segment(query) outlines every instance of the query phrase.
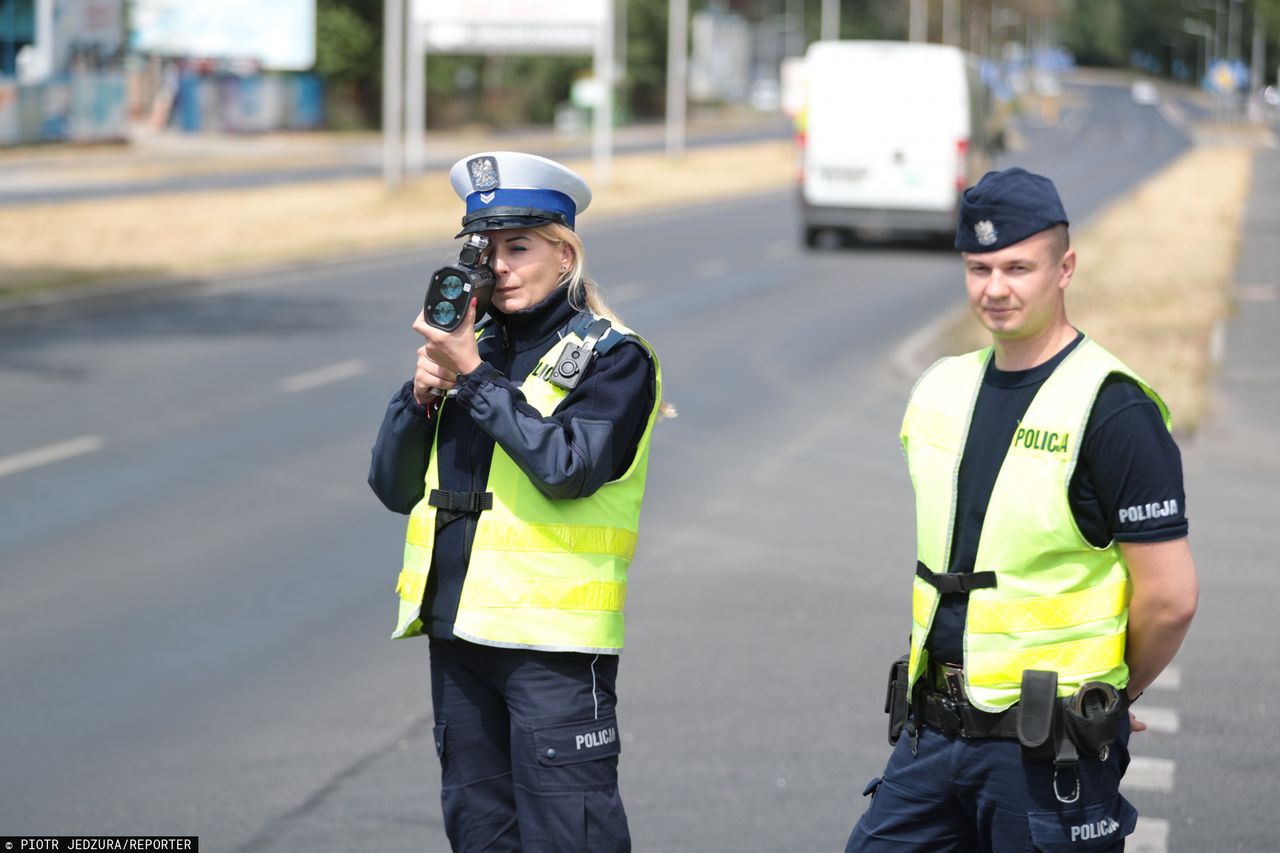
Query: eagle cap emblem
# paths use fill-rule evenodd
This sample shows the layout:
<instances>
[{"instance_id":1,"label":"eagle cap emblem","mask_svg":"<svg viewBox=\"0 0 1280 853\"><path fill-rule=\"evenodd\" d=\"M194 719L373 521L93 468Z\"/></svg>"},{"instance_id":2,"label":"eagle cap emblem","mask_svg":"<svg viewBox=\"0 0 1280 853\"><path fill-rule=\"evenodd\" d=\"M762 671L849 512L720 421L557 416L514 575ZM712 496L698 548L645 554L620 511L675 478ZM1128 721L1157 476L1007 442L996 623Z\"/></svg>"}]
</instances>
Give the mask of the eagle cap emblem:
<instances>
[{"instance_id":1,"label":"eagle cap emblem","mask_svg":"<svg viewBox=\"0 0 1280 853\"><path fill-rule=\"evenodd\" d=\"M996 229L993 223L989 220L982 220L975 223L974 228L975 236L979 244L983 246L991 246L997 241L998 237Z\"/></svg>"},{"instance_id":2,"label":"eagle cap emblem","mask_svg":"<svg viewBox=\"0 0 1280 853\"><path fill-rule=\"evenodd\" d=\"M497 188L501 184L496 159L490 156L482 156L468 161L467 167L473 190L479 192L486 192Z\"/></svg>"}]
</instances>

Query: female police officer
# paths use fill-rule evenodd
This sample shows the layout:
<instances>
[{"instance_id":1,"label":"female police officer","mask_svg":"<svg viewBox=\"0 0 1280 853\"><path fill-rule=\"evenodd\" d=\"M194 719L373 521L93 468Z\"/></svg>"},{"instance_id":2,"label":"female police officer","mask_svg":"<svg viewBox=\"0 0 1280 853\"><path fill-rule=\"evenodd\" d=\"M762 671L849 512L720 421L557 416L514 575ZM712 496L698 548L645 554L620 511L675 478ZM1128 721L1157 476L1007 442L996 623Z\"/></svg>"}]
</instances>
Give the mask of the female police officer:
<instances>
[{"instance_id":1,"label":"female police officer","mask_svg":"<svg viewBox=\"0 0 1280 853\"><path fill-rule=\"evenodd\" d=\"M616 781L620 743L615 711L615 683L623 636L623 606L644 488L650 437L661 402L661 371L649 345L617 323L584 271L584 252L573 222L590 201L590 190L580 177L556 162L526 154L492 151L463 159L452 168L451 182L468 207L459 236L482 233L491 241L485 257L496 276L488 319L475 327L475 300L453 333L430 327L420 313L412 328L423 336L415 376L392 398L374 448L369 483L387 508L410 515L399 583L400 613L394 637L429 635L436 750L442 766L442 802L447 834L454 850L628 851L629 832ZM557 362L575 346L585 367L570 389L558 381Z\"/></svg>"}]
</instances>

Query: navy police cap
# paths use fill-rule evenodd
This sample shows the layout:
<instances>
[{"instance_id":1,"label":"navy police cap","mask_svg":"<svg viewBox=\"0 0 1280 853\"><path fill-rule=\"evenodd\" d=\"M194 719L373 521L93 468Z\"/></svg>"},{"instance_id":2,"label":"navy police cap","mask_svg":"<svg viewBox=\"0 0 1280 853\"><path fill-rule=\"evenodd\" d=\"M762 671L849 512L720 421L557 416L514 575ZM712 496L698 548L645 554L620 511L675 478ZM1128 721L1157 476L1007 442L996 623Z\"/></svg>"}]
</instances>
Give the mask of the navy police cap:
<instances>
[{"instance_id":1,"label":"navy police cap","mask_svg":"<svg viewBox=\"0 0 1280 853\"><path fill-rule=\"evenodd\" d=\"M450 179L454 190L466 203L466 213L462 220L463 227L457 236L483 231L535 227L557 221L572 229L578 213L586 209L591 200L591 190L580 176L557 162L543 157L519 152L497 151L474 154L459 161L451 168Z\"/></svg>"},{"instance_id":2,"label":"navy police cap","mask_svg":"<svg viewBox=\"0 0 1280 853\"><path fill-rule=\"evenodd\" d=\"M961 199L955 242L957 251L968 253L985 253L1005 248L1058 224L1068 224L1068 219L1054 184L1047 178L1016 167L997 172L988 172L976 185L965 190Z\"/></svg>"}]
</instances>

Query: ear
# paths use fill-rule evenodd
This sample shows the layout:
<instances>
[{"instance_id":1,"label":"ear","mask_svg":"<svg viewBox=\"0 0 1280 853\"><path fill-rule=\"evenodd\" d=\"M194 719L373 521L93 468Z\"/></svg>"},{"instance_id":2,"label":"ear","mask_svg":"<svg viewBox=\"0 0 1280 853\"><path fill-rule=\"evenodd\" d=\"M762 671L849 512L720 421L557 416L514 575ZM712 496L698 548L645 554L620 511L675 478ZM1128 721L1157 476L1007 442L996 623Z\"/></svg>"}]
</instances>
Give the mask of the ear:
<instances>
[{"instance_id":1,"label":"ear","mask_svg":"<svg viewBox=\"0 0 1280 853\"><path fill-rule=\"evenodd\" d=\"M1075 249L1071 248L1065 252L1060 262L1059 269L1060 276L1058 288L1063 291L1067 288L1072 280L1076 267L1077 258Z\"/></svg>"},{"instance_id":2,"label":"ear","mask_svg":"<svg viewBox=\"0 0 1280 853\"><path fill-rule=\"evenodd\" d=\"M572 247L566 242L560 242L560 266L566 270L574 264L576 256Z\"/></svg>"}]
</instances>

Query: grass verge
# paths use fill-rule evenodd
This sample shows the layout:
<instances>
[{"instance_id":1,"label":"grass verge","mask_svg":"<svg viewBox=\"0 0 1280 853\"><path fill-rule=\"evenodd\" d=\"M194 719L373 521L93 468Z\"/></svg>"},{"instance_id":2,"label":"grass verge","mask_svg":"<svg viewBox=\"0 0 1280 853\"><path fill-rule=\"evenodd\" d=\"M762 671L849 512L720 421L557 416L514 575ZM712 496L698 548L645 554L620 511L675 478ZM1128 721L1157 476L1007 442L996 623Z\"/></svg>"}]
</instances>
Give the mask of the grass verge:
<instances>
[{"instance_id":1,"label":"grass verge","mask_svg":"<svg viewBox=\"0 0 1280 853\"><path fill-rule=\"evenodd\" d=\"M1193 432L1211 412L1209 385L1213 370L1212 341L1216 328L1234 309L1230 292L1238 249L1240 225L1251 173L1252 151L1242 147L1197 147L1114 204L1072 239L1080 261L1067 295L1067 312L1073 324L1106 346L1160 392L1169 405L1179 433ZM937 343L936 355L965 352L990 344L989 335L965 308L947 324Z\"/></svg>"},{"instance_id":2,"label":"grass verge","mask_svg":"<svg viewBox=\"0 0 1280 853\"><path fill-rule=\"evenodd\" d=\"M370 250L411 246L451 238L458 228L461 206L443 173L432 173L398 193L387 193L378 179L365 179L184 194L168 194L0 209L0 296L40 289L136 278L143 269L151 279L177 278L300 259L311 260ZM691 150L682 159L670 159L660 152L615 156L610 185L598 188L586 216L592 218L634 213L658 207L784 188L794 180L795 156L791 141L772 141L747 145ZM590 161L566 162L594 184Z\"/></svg>"}]
</instances>

